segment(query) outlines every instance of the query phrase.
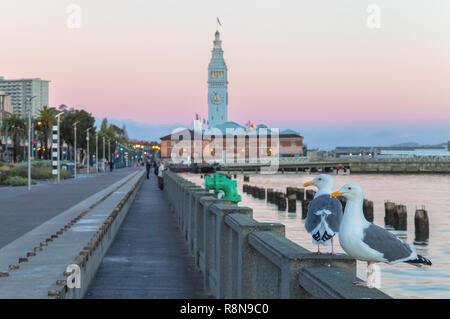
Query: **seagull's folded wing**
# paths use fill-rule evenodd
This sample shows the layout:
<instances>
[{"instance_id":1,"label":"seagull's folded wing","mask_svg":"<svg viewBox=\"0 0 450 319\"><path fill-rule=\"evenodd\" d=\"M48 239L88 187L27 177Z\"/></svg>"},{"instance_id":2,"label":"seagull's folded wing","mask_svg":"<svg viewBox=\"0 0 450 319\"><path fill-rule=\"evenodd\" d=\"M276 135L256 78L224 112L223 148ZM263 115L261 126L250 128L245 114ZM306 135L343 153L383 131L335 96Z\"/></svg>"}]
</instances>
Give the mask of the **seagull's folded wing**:
<instances>
[{"instance_id":1,"label":"seagull's folded wing","mask_svg":"<svg viewBox=\"0 0 450 319\"><path fill-rule=\"evenodd\" d=\"M364 231L363 242L372 249L379 253L383 255L384 260L380 260L391 264L396 263L403 262L412 259L417 258L417 255L414 249L408 244L399 239L395 235L388 231L374 224L370 224Z\"/></svg>"}]
</instances>

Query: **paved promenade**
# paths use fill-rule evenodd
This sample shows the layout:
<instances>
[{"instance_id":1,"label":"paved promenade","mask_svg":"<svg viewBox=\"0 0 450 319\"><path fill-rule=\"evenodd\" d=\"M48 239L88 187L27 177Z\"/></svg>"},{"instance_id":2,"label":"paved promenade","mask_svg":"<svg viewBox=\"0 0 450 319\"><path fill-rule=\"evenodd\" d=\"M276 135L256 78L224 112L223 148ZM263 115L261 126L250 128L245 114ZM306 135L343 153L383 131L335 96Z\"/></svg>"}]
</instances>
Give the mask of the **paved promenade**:
<instances>
[{"instance_id":1,"label":"paved promenade","mask_svg":"<svg viewBox=\"0 0 450 319\"><path fill-rule=\"evenodd\" d=\"M153 172L150 179L144 181L113 243L107 253L85 297L88 298L204 298L201 274L195 270L194 260L188 253L186 244L178 228L173 215L169 210L166 197L159 189Z\"/></svg>"},{"instance_id":2,"label":"paved promenade","mask_svg":"<svg viewBox=\"0 0 450 319\"><path fill-rule=\"evenodd\" d=\"M94 194L118 181L136 170L136 168L125 168L115 170L111 173L91 174L89 178L82 175L75 179L62 180L60 185L56 185L51 182L43 182L32 186L32 190L28 192L27 187L0 187L0 248L20 237L31 230L75 205Z\"/></svg>"}]
</instances>

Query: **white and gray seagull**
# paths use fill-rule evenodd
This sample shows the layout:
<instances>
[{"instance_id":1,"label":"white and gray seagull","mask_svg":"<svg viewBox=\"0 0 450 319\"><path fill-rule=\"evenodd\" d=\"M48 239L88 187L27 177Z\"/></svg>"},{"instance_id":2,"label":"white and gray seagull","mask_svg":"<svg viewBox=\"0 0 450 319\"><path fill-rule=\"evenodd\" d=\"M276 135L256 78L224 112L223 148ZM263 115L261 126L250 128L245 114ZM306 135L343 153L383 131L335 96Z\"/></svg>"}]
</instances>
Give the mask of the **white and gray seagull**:
<instances>
[{"instance_id":1,"label":"white and gray seagull","mask_svg":"<svg viewBox=\"0 0 450 319\"><path fill-rule=\"evenodd\" d=\"M334 188L334 182L332 176L325 174L320 174L311 181L304 183L304 187L311 186L316 186L318 190L313 199L310 203L309 202L307 216L305 222L305 227L307 231L312 237L312 243L318 246L317 254L321 254L320 248L320 244L327 245L331 244L331 254L335 255L333 243L333 238L338 231L342 219L343 211L342 206L339 200L335 198L329 198Z\"/></svg>"},{"instance_id":2,"label":"white and gray seagull","mask_svg":"<svg viewBox=\"0 0 450 319\"><path fill-rule=\"evenodd\" d=\"M389 264L394 264L404 262L412 264L416 266L428 265L432 265L430 260L422 256L417 254L414 247L396 237L395 235L385 229L371 223L366 220L363 213L363 205L364 195L361 187L355 184L348 184L343 186L340 190L331 194L330 198L335 198L339 196L344 196L347 200L343 219L339 231L339 240L340 244L346 253L355 259L367 262L367 277L365 282L357 281L353 284L361 286L372 287L373 263L382 262Z\"/></svg>"}]
</instances>

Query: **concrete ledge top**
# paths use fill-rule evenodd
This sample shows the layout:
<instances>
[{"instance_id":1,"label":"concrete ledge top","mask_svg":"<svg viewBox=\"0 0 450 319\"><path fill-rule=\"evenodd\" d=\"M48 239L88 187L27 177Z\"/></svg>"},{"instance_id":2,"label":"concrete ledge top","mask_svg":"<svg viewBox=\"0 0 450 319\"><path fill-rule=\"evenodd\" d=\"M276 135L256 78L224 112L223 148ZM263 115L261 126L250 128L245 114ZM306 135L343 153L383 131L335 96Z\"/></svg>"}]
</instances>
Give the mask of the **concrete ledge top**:
<instances>
[{"instance_id":1,"label":"concrete ledge top","mask_svg":"<svg viewBox=\"0 0 450 319\"><path fill-rule=\"evenodd\" d=\"M236 205L232 205L223 203L213 203L210 208L210 212L215 213L213 214L218 214L222 212L229 213L238 213L252 216L253 214L253 209L248 207L240 207Z\"/></svg>"},{"instance_id":2,"label":"concrete ledge top","mask_svg":"<svg viewBox=\"0 0 450 319\"><path fill-rule=\"evenodd\" d=\"M310 294L313 298L344 299L391 299L391 297L376 288L370 288L357 286L352 283L359 280L357 277L347 271L337 267L328 267L320 266L318 267L307 267L300 270L298 277L299 285Z\"/></svg>"},{"instance_id":3,"label":"concrete ledge top","mask_svg":"<svg viewBox=\"0 0 450 319\"><path fill-rule=\"evenodd\" d=\"M338 261L338 260L345 261L353 261L354 259L346 255L339 255L335 256L325 255L317 255L302 247L287 238L272 231L254 231L249 236L249 244L269 259L287 259L296 260L308 259Z\"/></svg>"},{"instance_id":4,"label":"concrete ledge top","mask_svg":"<svg viewBox=\"0 0 450 319\"><path fill-rule=\"evenodd\" d=\"M265 223L267 222L262 223L252 218L247 215L239 213L231 213L225 217L225 222L231 227L235 226L242 227L276 227L285 228L285 225L280 223Z\"/></svg>"},{"instance_id":5,"label":"concrete ledge top","mask_svg":"<svg viewBox=\"0 0 450 319\"><path fill-rule=\"evenodd\" d=\"M218 199L217 197L211 196L203 196L202 198L201 196L199 200L202 205L206 204L208 202L212 201L216 202L220 202L228 204L233 203L229 200L223 199Z\"/></svg>"}]
</instances>

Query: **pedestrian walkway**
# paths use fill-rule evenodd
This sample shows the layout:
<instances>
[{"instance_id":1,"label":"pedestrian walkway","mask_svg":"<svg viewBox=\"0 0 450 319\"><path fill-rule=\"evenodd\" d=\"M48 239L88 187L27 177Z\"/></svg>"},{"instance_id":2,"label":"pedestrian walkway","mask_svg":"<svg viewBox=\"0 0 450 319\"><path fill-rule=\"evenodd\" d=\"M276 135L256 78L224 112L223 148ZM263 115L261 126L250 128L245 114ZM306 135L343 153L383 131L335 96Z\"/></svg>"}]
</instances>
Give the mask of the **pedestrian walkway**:
<instances>
[{"instance_id":1,"label":"pedestrian walkway","mask_svg":"<svg viewBox=\"0 0 450 319\"><path fill-rule=\"evenodd\" d=\"M31 230L105 188L113 184L136 170L136 168L126 168L115 170L111 173L103 173L86 178L62 180L60 185L55 185L50 182L46 182L37 185L33 185L31 191L28 191L26 187L0 187L0 248L20 237Z\"/></svg>"},{"instance_id":2,"label":"pedestrian walkway","mask_svg":"<svg viewBox=\"0 0 450 319\"><path fill-rule=\"evenodd\" d=\"M115 240L109 249L87 293L85 298L122 298L126 299L135 298L204 298L201 274L195 270L194 260L189 254L183 237L177 226L173 215L169 210L166 197L158 188L156 178L152 175L149 181L145 179L129 211L127 216L117 234Z\"/></svg>"}]
</instances>

